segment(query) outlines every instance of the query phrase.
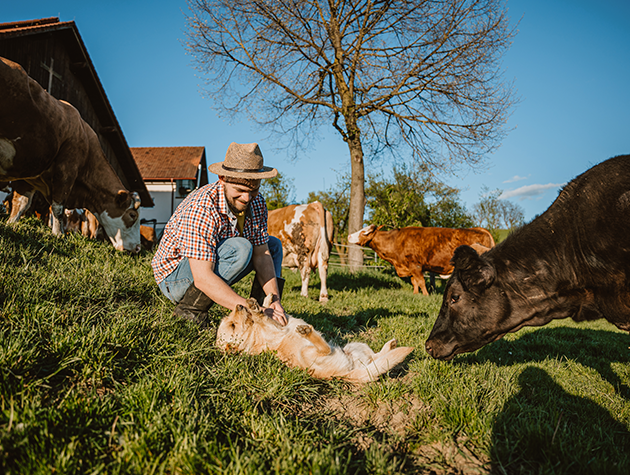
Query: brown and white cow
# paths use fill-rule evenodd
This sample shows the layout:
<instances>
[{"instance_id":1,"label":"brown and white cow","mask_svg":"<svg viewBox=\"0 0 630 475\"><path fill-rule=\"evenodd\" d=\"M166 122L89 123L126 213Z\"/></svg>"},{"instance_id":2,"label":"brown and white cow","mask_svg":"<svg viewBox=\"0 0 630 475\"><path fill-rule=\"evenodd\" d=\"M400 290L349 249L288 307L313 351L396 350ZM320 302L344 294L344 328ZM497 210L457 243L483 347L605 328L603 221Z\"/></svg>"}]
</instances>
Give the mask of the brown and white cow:
<instances>
[{"instance_id":1,"label":"brown and white cow","mask_svg":"<svg viewBox=\"0 0 630 475\"><path fill-rule=\"evenodd\" d=\"M283 266L291 268L299 268L302 280L301 295L307 297L310 274L312 269L318 268L321 282L319 301L324 302L328 301L328 293L326 285L327 272L333 232L333 222L331 213L325 210L320 202L316 201L311 203L302 205L293 205L270 211L268 217L268 228L269 234L280 239L283 247Z\"/></svg>"},{"instance_id":2,"label":"brown and white cow","mask_svg":"<svg viewBox=\"0 0 630 475\"><path fill-rule=\"evenodd\" d=\"M387 231L380 231L381 227L372 224L348 236L349 243L356 244L372 248L379 257L391 263L394 267L399 277L411 277L413 288L413 293L419 293L420 288L424 296L428 294L424 277L424 272L432 272L442 275L452 274L453 267L450 261L456 248L462 245L473 246L480 254L495 246L494 240L489 232L482 228L457 229L451 228L421 227L409 227Z\"/></svg>"},{"instance_id":3,"label":"brown and white cow","mask_svg":"<svg viewBox=\"0 0 630 475\"><path fill-rule=\"evenodd\" d=\"M158 241L156 233L154 228L150 226L142 225L140 226L141 240L141 244L144 249L151 251L156 246Z\"/></svg>"},{"instance_id":4,"label":"brown and white cow","mask_svg":"<svg viewBox=\"0 0 630 475\"><path fill-rule=\"evenodd\" d=\"M4 203L6 209L9 216L7 223L16 223L22 216L29 215L33 215L39 218L47 224L50 220L50 205L45 199L41 193L34 191L30 185L22 180L10 182L8 187L9 193L6 197Z\"/></svg>"},{"instance_id":5,"label":"brown and white cow","mask_svg":"<svg viewBox=\"0 0 630 475\"><path fill-rule=\"evenodd\" d=\"M40 191L51 205L53 220L53 234L63 235L63 208L87 208L96 215L116 249L136 252L140 250L140 222L138 210L141 202L137 193L127 191L105 156L95 133L73 106L50 95L35 81L29 77L20 65L4 58L0 58L0 160L0 180L7 181L21 180L30 185L33 194L35 190Z\"/></svg>"},{"instance_id":6,"label":"brown and white cow","mask_svg":"<svg viewBox=\"0 0 630 475\"><path fill-rule=\"evenodd\" d=\"M65 230L68 232L74 232L79 233L90 239L96 239L99 227L99 222L92 212L86 209L65 209L64 224Z\"/></svg>"}]
</instances>

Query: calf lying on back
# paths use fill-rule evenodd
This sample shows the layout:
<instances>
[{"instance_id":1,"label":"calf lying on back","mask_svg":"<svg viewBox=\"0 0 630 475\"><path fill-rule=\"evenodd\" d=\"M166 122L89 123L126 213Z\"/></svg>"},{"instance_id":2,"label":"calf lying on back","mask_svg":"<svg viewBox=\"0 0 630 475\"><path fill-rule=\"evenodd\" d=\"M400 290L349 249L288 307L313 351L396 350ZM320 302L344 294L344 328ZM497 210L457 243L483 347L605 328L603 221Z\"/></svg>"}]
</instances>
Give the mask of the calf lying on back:
<instances>
[{"instance_id":1,"label":"calf lying on back","mask_svg":"<svg viewBox=\"0 0 630 475\"><path fill-rule=\"evenodd\" d=\"M364 383L376 380L381 375L402 362L414 348L408 347L397 347L396 340L392 339L385 344L379 353L374 353L367 344L358 342L349 343L342 349L326 342L314 328L302 320L289 316L287 325L283 326L265 315L254 299L248 299L247 307L239 305L233 312L222 320L217 331L217 346L227 351L242 351L249 354L256 355L268 350L277 352L278 357L289 366L307 369L313 377L325 379L338 378L357 383Z\"/></svg>"},{"instance_id":2,"label":"calf lying on back","mask_svg":"<svg viewBox=\"0 0 630 475\"><path fill-rule=\"evenodd\" d=\"M525 326L541 326L553 320L570 317L577 321L605 318L622 330L630 331L630 154L610 159L592 168L569 183L546 212L507 238L495 248L480 256L471 247L463 246L457 249L453 258L454 273L447 285L441 309L426 345L427 352L435 358L448 359L459 353L473 351Z\"/></svg>"}]
</instances>

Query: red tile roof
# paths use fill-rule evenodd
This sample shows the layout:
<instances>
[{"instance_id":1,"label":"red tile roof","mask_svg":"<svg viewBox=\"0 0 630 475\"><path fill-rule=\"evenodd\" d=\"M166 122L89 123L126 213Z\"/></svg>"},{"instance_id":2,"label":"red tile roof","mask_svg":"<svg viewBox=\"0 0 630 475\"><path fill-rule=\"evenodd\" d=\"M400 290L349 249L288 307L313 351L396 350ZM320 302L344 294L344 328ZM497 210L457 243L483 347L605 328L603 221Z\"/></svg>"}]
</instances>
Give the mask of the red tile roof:
<instances>
[{"instance_id":1,"label":"red tile roof","mask_svg":"<svg viewBox=\"0 0 630 475\"><path fill-rule=\"evenodd\" d=\"M197 174L198 167L205 155L205 147L130 147L131 151L143 178L146 181L157 180L155 181L175 179L195 179ZM204 160L202 166L206 165Z\"/></svg>"}]
</instances>

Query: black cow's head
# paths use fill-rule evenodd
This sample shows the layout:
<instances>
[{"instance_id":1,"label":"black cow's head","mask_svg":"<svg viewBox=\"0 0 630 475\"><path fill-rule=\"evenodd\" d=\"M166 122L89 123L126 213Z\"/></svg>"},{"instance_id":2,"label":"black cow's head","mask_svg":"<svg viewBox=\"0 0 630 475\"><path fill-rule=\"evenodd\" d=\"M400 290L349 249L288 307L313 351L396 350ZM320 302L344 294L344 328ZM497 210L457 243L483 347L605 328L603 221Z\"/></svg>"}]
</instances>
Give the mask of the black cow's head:
<instances>
[{"instance_id":1,"label":"black cow's head","mask_svg":"<svg viewBox=\"0 0 630 475\"><path fill-rule=\"evenodd\" d=\"M426 345L427 352L435 358L448 360L460 353L473 351L501 337L510 330L508 321L511 313L510 302L496 281L497 273L492 263L483 256L479 256L475 250L468 246L461 246L456 249L452 261L455 270L447 285L440 311Z\"/></svg>"}]
</instances>

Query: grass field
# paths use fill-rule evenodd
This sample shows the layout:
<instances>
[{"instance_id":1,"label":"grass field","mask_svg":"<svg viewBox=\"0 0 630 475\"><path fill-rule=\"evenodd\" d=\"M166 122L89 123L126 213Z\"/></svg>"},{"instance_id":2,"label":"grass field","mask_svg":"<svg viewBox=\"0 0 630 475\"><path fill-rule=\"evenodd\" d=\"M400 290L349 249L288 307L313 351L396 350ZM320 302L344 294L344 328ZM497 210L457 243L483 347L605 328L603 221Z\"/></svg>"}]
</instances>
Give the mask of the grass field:
<instances>
[{"instance_id":1,"label":"grass field","mask_svg":"<svg viewBox=\"0 0 630 475\"><path fill-rule=\"evenodd\" d=\"M287 270L284 303L288 312L311 323L334 342L365 341L375 349L394 336L400 344L417 348L404 363L374 383L357 388L341 381L317 381L302 370L287 368L270 353L260 356L224 355L213 346L214 332L200 330L172 315L173 305L160 294L150 271L151 252L132 257L114 251L111 246L72 235L56 240L41 223L29 218L10 228L0 219L0 474L96 473L341 474L433 473L438 474L630 474L630 336L601 321L582 325L563 320L538 329L526 329L451 362L433 361L423 347L437 314L442 296L412 295L411 285L387 270L351 274L332 269L329 278L330 302L322 307L317 301L319 280L313 277L308 298L299 297L300 276ZM245 296L251 281L236 287ZM217 320L225 311L214 307Z\"/></svg>"}]
</instances>

